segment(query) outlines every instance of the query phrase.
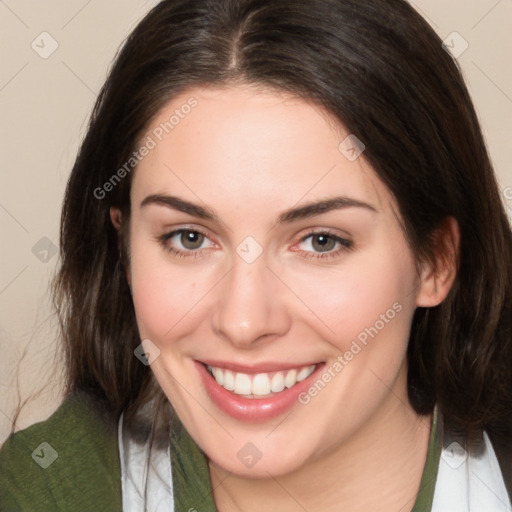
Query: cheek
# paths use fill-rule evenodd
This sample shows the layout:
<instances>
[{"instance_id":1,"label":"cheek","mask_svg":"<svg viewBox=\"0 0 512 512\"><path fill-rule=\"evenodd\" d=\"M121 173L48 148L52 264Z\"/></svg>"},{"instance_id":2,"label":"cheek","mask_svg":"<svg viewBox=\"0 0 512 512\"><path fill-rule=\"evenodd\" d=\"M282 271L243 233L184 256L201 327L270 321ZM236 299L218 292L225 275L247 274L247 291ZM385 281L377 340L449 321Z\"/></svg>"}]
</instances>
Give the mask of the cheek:
<instances>
[{"instance_id":1,"label":"cheek","mask_svg":"<svg viewBox=\"0 0 512 512\"><path fill-rule=\"evenodd\" d=\"M377 255L373 252L363 257L355 257L336 269L321 269L309 274L297 272L291 278L296 293L314 314L316 325L320 325L326 339L342 353L351 349L355 340L363 347L367 346L372 339L395 339L394 347L402 353L408 340L410 324L415 307L415 290L416 278L414 260L407 251L382 251ZM357 345L353 350L357 352ZM310 286L313 281L315 286Z\"/></svg>"},{"instance_id":2,"label":"cheek","mask_svg":"<svg viewBox=\"0 0 512 512\"><path fill-rule=\"evenodd\" d=\"M188 326L193 325L195 316L199 310L198 306L207 295L208 290L212 288L214 284L211 274L205 267L172 264L166 250L157 246L155 242L139 240L135 235L132 240L131 253L131 270L132 292L137 321L141 337L153 339L156 343L163 341L166 337L186 334L182 331Z\"/></svg>"}]
</instances>

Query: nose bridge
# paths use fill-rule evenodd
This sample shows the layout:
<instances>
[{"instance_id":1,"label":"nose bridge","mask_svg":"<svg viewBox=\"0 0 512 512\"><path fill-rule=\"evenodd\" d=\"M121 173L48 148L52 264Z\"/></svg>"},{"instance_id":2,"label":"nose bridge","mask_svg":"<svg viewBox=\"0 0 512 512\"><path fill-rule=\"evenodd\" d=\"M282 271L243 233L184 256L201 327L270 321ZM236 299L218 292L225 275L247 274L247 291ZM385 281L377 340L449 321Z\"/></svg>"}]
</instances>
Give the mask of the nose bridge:
<instances>
[{"instance_id":1,"label":"nose bridge","mask_svg":"<svg viewBox=\"0 0 512 512\"><path fill-rule=\"evenodd\" d=\"M267 267L267 263L263 255L250 262L235 254L232 268L223 283L212 319L213 323L213 328L217 333L239 347L248 346L263 336L270 335L283 334L289 327L288 315L280 297L276 278Z\"/></svg>"}]
</instances>

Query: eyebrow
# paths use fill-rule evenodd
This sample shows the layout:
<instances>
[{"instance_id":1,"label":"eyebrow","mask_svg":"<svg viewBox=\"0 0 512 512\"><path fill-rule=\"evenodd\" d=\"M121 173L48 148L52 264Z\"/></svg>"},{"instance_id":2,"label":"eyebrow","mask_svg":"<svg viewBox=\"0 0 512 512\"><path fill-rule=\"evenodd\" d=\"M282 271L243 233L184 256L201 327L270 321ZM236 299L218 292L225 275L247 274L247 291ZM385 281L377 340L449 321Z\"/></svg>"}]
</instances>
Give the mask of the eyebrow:
<instances>
[{"instance_id":1,"label":"eyebrow","mask_svg":"<svg viewBox=\"0 0 512 512\"><path fill-rule=\"evenodd\" d=\"M339 196L305 204L301 206L287 210L279 215L277 223L290 223L302 219L311 217L332 211L354 207L363 208L375 213L377 213L377 209L369 203L343 196ZM146 197L141 203L140 207L143 208L151 204L169 207L175 210L180 211L198 218L215 222L220 222L220 217L210 208L201 206L174 196L158 194L153 194Z\"/></svg>"}]
</instances>

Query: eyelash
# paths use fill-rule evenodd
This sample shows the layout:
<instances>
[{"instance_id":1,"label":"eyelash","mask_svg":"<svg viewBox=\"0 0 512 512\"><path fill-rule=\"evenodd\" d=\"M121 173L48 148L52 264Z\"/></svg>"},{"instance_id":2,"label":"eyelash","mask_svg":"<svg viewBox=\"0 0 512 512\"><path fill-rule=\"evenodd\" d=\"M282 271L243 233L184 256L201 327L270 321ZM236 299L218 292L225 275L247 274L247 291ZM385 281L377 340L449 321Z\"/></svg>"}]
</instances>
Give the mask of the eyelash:
<instances>
[{"instance_id":1,"label":"eyelash","mask_svg":"<svg viewBox=\"0 0 512 512\"><path fill-rule=\"evenodd\" d=\"M354 249L354 245L352 241L340 237L327 229L320 229L311 231L300 239L298 243L302 243L314 235L324 235L329 237L341 246L337 250L321 253L323 252L301 251L297 250L296 252L304 252L302 256L306 259L321 260L326 260L340 256L341 253L348 252ZM207 234L199 229L180 228L171 232L158 236L157 240L168 253L178 258L195 258L202 257L202 252L200 249L194 250L183 250L168 246L168 241L175 236L186 232L197 233L209 239Z\"/></svg>"},{"instance_id":2,"label":"eyelash","mask_svg":"<svg viewBox=\"0 0 512 512\"><path fill-rule=\"evenodd\" d=\"M327 252L320 252L304 251L303 257L307 259L320 260L326 260L338 257L343 253L349 252L354 249L354 245L352 241L347 239L342 238L327 229L317 229L311 231L300 239L300 243L306 241L307 239L316 235L324 235L329 237L335 242L339 244L338 249Z\"/></svg>"}]
</instances>

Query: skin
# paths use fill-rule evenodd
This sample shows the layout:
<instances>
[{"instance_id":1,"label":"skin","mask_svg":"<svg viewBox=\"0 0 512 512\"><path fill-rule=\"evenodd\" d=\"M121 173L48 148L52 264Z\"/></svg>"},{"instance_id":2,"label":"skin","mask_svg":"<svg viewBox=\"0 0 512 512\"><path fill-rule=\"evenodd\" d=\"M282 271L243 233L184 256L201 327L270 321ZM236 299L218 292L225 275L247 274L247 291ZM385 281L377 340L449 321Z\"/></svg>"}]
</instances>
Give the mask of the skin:
<instances>
[{"instance_id":1,"label":"skin","mask_svg":"<svg viewBox=\"0 0 512 512\"><path fill-rule=\"evenodd\" d=\"M362 156L351 162L337 148L349 133L316 105L283 93L240 86L192 89L170 100L154 119L145 137L193 96L199 103L138 165L132 182L128 278L132 292L141 339L150 339L161 352L150 368L188 431L208 457L215 502L220 511L315 511L410 510L414 504L427 454L431 416L417 416L407 398L406 350L414 309L438 305L446 296L455 278L453 259L439 256L438 268L429 263L417 264L400 227L398 207L391 194ZM305 363L322 360L330 367L366 327L372 326L396 302L402 308L308 405L295 404L291 412L264 422L244 422L227 416L209 399L192 361L213 358L247 364L270 361ZM365 202L374 208L349 207L282 224L276 222L284 210L336 196L344 196ZM172 195L216 211L219 221L204 220L161 204L140 205L151 194ZM313 259L323 253L317 237L308 236L312 230L328 231L353 243L349 251L329 238L331 258ZM157 238L179 228L198 229L208 236L191 248L176 235L163 245ZM248 235L255 239L263 251L253 263L246 263L235 250ZM261 451L262 458L250 469L241 463L236 453L249 441ZM449 220L440 234L454 255L458 244L457 223ZM112 220L117 229L123 221L118 210L111 209ZM169 253L170 246L188 252L185 258Z\"/></svg>"}]
</instances>

